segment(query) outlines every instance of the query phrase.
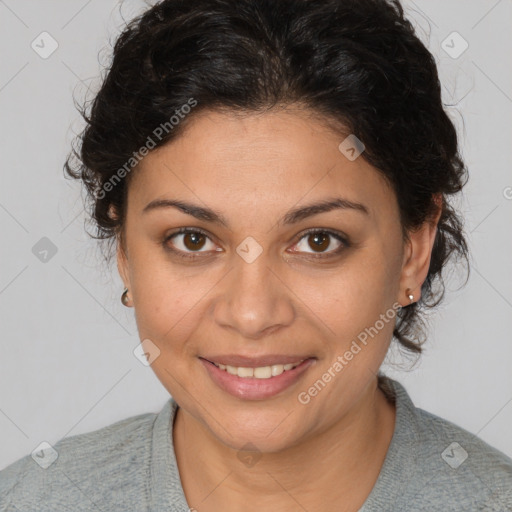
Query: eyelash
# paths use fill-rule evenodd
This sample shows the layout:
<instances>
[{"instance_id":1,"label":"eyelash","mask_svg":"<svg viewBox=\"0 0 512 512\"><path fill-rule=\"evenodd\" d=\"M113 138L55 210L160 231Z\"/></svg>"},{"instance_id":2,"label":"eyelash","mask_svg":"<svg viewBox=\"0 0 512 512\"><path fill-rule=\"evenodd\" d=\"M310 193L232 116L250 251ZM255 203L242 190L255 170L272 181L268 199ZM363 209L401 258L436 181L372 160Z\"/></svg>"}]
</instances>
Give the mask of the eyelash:
<instances>
[{"instance_id":1,"label":"eyelash","mask_svg":"<svg viewBox=\"0 0 512 512\"><path fill-rule=\"evenodd\" d=\"M351 246L347 238L339 233L324 229L318 228L311 228L302 233L298 238L297 243L307 236L316 233L328 234L343 244L340 247L327 253L317 253L319 254L308 253L307 258L314 259L324 259L336 256L349 247ZM167 243L174 237L180 234L192 233L196 234L200 234L210 239L210 236L206 232L199 228L186 228L181 228L165 237L162 243L164 249L171 252L181 258L189 260L194 260L201 257L199 252L186 253L178 249L176 249Z\"/></svg>"}]
</instances>

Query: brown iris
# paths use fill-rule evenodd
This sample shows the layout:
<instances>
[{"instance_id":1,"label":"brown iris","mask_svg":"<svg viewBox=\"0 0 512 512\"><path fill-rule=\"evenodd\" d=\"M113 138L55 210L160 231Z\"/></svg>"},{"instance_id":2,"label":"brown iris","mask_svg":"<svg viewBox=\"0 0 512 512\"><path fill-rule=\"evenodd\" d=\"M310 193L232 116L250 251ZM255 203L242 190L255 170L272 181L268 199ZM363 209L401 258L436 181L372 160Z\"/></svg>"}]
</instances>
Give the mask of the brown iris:
<instances>
[{"instance_id":1,"label":"brown iris","mask_svg":"<svg viewBox=\"0 0 512 512\"><path fill-rule=\"evenodd\" d=\"M187 249L194 250L201 249L203 246L206 238L203 234L199 233L184 233L183 242Z\"/></svg>"},{"instance_id":2,"label":"brown iris","mask_svg":"<svg viewBox=\"0 0 512 512\"><path fill-rule=\"evenodd\" d=\"M308 238L308 242L310 246L312 249L317 250L317 249L324 250L328 248L329 244L329 235L325 233L312 233ZM309 242L312 238L314 241L314 245L310 244Z\"/></svg>"}]
</instances>

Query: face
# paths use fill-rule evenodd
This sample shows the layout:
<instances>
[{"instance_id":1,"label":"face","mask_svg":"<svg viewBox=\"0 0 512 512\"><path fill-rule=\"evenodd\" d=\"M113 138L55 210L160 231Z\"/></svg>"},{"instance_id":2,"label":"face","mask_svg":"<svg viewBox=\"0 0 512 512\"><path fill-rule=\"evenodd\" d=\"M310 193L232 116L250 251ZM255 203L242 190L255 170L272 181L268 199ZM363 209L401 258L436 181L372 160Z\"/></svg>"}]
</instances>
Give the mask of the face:
<instances>
[{"instance_id":1,"label":"face","mask_svg":"<svg viewBox=\"0 0 512 512\"><path fill-rule=\"evenodd\" d=\"M182 409L225 445L238 449L250 441L264 453L291 447L328 428L356 410L386 354L394 326L397 301L407 305L402 285L420 283L428 267L432 232L418 240L417 250L403 243L395 194L380 174L360 157L350 161L337 147L346 138L304 112L281 111L242 117L220 112L204 112L195 116L181 137L143 158L129 185L124 233L125 249L118 248L118 266L133 302L139 332L152 361L151 367ZM246 378L223 371L206 360L238 367L271 367L276 375L269 378ZM339 201L336 207L324 210L306 206ZM280 364L304 361L299 367L284 371ZM265 377L269 369L258 369L258 376Z\"/></svg>"}]
</instances>

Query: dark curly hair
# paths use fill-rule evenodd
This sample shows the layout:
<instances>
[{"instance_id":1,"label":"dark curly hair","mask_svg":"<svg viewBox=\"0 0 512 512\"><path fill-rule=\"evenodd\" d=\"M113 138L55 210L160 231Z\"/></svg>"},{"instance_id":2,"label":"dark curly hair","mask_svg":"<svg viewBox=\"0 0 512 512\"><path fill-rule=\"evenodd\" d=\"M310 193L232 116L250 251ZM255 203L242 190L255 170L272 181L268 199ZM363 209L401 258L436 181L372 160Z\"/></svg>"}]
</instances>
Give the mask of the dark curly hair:
<instances>
[{"instance_id":1,"label":"dark curly hair","mask_svg":"<svg viewBox=\"0 0 512 512\"><path fill-rule=\"evenodd\" d=\"M469 260L462 221L446 199L462 190L467 181L467 171L459 153L456 130L443 108L440 85L435 60L416 35L398 0L163 0L130 22L116 41L112 60L104 75L100 90L87 106L80 109L86 124L65 164L66 174L84 183L95 229L94 237L115 242L123 227L126 193L136 156L146 148L158 147L178 137L197 113L205 109L224 109L242 114L266 111L276 106L299 105L357 136L366 145L362 157L385 177L397 195L403 237L434 217L438 207L434 195L439 194L443 202L428 273L420 301L399 309L393 335L408 351L419 354L425 338L423 315L442 301L445 291L442 271L449 258Z\"/></svg>"}]
</instances>

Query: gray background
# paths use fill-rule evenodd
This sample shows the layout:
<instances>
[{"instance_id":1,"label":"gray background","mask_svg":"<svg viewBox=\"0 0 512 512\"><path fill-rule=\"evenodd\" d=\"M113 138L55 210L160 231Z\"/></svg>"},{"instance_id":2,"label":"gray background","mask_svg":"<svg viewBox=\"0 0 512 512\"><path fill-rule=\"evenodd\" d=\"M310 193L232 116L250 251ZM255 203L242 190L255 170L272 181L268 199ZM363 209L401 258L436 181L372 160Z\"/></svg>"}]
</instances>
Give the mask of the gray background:
<instances>
[{"instance_id":1,"label":"gray background","mask_svg":"<svg viewBox=\"0 0 512 512\"><path fill-rule=\"evenodd\" d=\"M142 365L132 352L139 342L132 310L124 308L119 299L123 288L114 265L109 268L101 259L97 243L86 236L79 184L63 179L62 166L73 138L83 125L73 105L73 93L80 102L88 88L97 89L101 63L107 62L110 46L123 23L145 8L143 2L92 0L0 0L0 142L1 146L0 201L1 250L0 275L1 352L0 365L0 469L31 451L43 440L54 444L59 438L94 430L134 414L159 411L169 396L150 368ZM463 154L470 171L470 181L457 204L464 214L472 255L472 276L467 286L457 291L461 281L454 272L443 308L430 318L430 335L423 358L408 372L393 365L412 366L392 350L385 371L403 383L418 406L457 423L512 456L512 373L509 368L512 360L512 273L510 268L512 191L511 155L512 70L510 66L512 6L511 0L491 1L404 1L407 13L422 39L436 57L443 86L443 99L459 133ZM454 59L443 50L443 42L455 30L470 44L463 54ZM50 40L41 43L41 32L46 31L59 43L56 51L45 60L31 48L32 40L47 52ZM44 253L49 241L39 241L46 236L58 251ZM447 39L454 52L460 48L460 40Z\"/></svg>"}]
</instances>

